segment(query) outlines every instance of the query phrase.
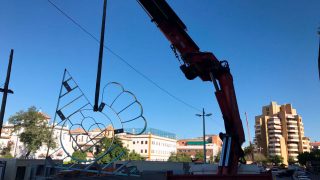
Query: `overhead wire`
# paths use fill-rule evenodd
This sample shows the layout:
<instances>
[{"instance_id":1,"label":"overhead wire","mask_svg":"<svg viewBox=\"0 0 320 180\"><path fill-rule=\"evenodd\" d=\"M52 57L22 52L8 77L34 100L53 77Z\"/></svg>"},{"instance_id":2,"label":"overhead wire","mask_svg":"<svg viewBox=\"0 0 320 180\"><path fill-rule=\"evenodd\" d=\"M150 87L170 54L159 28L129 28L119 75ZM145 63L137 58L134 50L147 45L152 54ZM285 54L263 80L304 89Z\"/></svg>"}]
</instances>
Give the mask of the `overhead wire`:
<instances>
[{"instance_id":1,"label":"overhead wire","mask_svg":"<svg viewBox=\"0 0 320 180\"><path fill-rule=\"evenodd\" d=\"M173 94L164 88L159 85L154 81L146 75L140 71L132 65L122 57L111 49L108 46L104 45L104 48L109 51L109 52L120 60L138 74L150 83L152 84L170 97L184 105L198 112L202 112L202 110L190 104L178 97ZM100 40L95 36L91 33L84 27L73 18L65 12L63 10L50 0L47 0L52 6L68 19L85 33L98 43L100 44ZM215 121L220 125L222 124L218 121ZM210 118L214 120L212 117L208 117Z\"/></svg>"}]
</instances>

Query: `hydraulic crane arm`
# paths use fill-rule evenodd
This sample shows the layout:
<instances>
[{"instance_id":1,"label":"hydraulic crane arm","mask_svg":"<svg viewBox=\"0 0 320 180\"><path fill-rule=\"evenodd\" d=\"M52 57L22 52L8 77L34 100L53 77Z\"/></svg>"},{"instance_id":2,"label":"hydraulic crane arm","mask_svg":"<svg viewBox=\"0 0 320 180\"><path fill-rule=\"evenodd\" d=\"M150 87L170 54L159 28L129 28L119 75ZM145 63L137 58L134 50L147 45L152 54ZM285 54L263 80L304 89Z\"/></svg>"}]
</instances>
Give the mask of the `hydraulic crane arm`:
<instances>
[{"instance_id":1,"label":"hydraulic crane arm","mask_svg":"<svg viewBox=\"0 0 320 180\"><path fill-rule=\"evenodd\" d=\"M238 165L239 159L243 157L243 153L241 146L245 139L242 123L240 117L233 83L233 79L227 61L220 61L210 52L201 52L197 45L186 32L186 27L182 21L171 8L165 0L137 0L145 10L152 20L171 43L174 48L179 52L184 63L180 68L189 80L199 77L204 81L212 81L216 90L215 94L223 116L225 126L226 134L219 133L224 142L219 166L219 170L218 174L236 174Z\"/></svg>"}]
</instances>

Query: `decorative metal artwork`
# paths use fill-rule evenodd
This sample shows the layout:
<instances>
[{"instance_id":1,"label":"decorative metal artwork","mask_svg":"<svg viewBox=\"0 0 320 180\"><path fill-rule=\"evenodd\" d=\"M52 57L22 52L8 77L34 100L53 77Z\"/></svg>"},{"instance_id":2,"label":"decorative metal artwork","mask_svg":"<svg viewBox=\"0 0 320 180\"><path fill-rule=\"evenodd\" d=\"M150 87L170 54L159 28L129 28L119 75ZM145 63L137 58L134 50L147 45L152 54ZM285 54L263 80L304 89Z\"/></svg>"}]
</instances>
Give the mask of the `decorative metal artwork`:
<instances>
[{"instance_id":1,"label":"decorative metal artwork","mask_svg":"<svg viewBox=\"0 0 320 180\"><path fill-rule=\"evenodd\" d=\"M117 145L114 142L116 134L124 133L134 135L138 135L143 133L148 125L143 115L143 109L141 104L133 93L124 89L122 85L116 82L109 83L103 88L102 99L98 112L93 112L93 106L67 70L65 69L62 82L52 128L52 134L59 139L59 147L49 154L49 148L48 147L47 159L52 165L51 156L61 156L61 148L66 155L64 159L68 158L78 163L68 165L54 164L56 168L72 170L76 170L90 172L123 175L127 175L121 171L125 168L129 161L125 162L122 166L112 172L108 171L104 171L104 169L111 167L114 162L120 159L125 154L123 152L106 164L98 164L103 157L112 152ZM71 156L74 151L79 151L90 156L86 160ZM126 129L139 126L144 128L139 128L139 132L126 132ZM107 138L111 143L106 146L101 140ZM126 173L132 173L137 169L133 168Z\"/></svg>"}]
</instances>

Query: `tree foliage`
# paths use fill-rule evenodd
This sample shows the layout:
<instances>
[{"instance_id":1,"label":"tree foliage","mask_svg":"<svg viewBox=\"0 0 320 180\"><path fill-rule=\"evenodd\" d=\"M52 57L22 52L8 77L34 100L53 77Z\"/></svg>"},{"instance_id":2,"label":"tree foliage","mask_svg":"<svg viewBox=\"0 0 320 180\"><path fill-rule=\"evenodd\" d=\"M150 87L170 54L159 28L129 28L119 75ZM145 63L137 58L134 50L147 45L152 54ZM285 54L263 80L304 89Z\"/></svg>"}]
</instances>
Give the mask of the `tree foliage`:
<instances>
[{"instance_id":1,"label":"tree foliage","mask_svg":"<svg viewBox=\"0 0 320 180\"><path fill-rule=\"evenodd\" d=\"M129 151L127 148L123 147L123 144L119 138L115 137L112 145L112 139L110 138L103 138L101 141L100 145L96 147L96 149L95 156L98 157L102 155L107 151L110 146L110 144L113 149L112 151L108 153L97 162L100 163L108 163L114 159L117 158L119 158L119 160L124 160L128 158L128 155Z\"/></svg>"},{"instance_id":2,"label":"tree foliage","mask_svg":"<svg viewBox=\"0 0 320 180\"><path fill-rule=\"evenodd\" d=\"M30 153L34 153L43 145L49 143L47 142L51 142L49 147L51 148L55 148L56 146L55 140L52 136L50 127L48 125L48 118L43 114L38 111L36 107L32 106L26 111L20 111L18 112L14 115L9 118L9 122L13 124L14 126L14 132L22 132L18 134L21 142L23 142L26 148L27 152L25 155L25 159L29 157Z\"/></svg>"},{"instance_id":3,"label":"tree foliage","mask_svg":"<svg viewBox=\"0 0 320 180\"><path fill-rule=\"evenodd\" d=\"M307 152L299 153L297 158L298 158L299 165L300 164L305 166L306 165L308 161L320 161L320 150L315 150L311 152Z\"/></svg>"},{"instance_id":4,"label":"tree foliage","mask_svg":"<svg viewBox=\"0 0 320 180\"><path fill-rule=\"evenodd\" d=\"M253 154L254 150L254 146L252 144L244 148L244 155L247 156L251 156Z\"/></svg>"},{"instance_id":5,"label":"tree foliage","mask_svg":"<svg viewBox=\"0 0 320 180\"><path fill-rule=\"evenodd\" d=\"M269 161L277 166L278 166L278 165L283 163L283 157L276 155L275 156L271 156L269 157Z\"/></svg>"},{"instance_id":6,"label":"tree foliage","mask_svg":"<svg viewBox=\"0 0 320 180\"><path fill-rule=\"evenodd\" d=\"M10 140L7 144L7 146L3 148L2 149L0 153L1 157L4 158L13 158L12 154L11 153L12 148L13 144L12 140L11 142Z\"/></svg>"},{"instance_id":7,"label":"tree foliage","mask_svg":"<svg viewBox=\"0 0 320 180\"><path fill-rule=\"evenodd\" d=\"M255 153L254 156L254 161L258 163L266 164L268 161L268 160L264 154L260 153Z\"/></svg>"},{"instance_id":8,"label":"tree foliage","mask_svg":"<svg viewBox=\"0 0 320 180\"><path fill-rule=\"evenodd\" d=\"M196 151L195 160L198 161L204 161L204 155L203 151L198 151L197 153Z\"/></svg>"},{"instance_id":9,"label":"tree foliage","mask_svg":"<svg viewBox=\"0 0 320 180\"><path fill-rule=\"evenodd\" d=\"M291 157L289 157L288 160L288 164L291 165L296 163L296 161Z\"/></svg>"},{"instance_id":10,"label":"tree foliage","mask_svg":"<svg viewBox=\"0 0 320 180\"><path fill-rule=\"evenodd\" d=\"M191 162L191 157L188 155L184 153L180 153L176 154L177 153L171 153L170 158L169 156L168 162Z\"/></svg>"},{"instance_id":11,"label":"tree foliage","mask_svg":"<svg viewBox=\"0 0 320 180\"><path fill-rule=\"evenodd\" d=\"M78 151L74 151L72 155L71 163L79 163L81 161L85 161L87 157L87 153L85 152L83 152L79 150Z\"/></svg>"},{"instance_id":12,"label":"tree foliage","mask_svg":"<svg viewBox=\"0 0 320 180\"><path fill-rule=\"evenodd\" d=\"M218 163L220 161L221 151L221 149L217 154L214 159L214 162Z\"/></svg>"},{"instance_id":13,"label":"tree foliage","mask_svg":"<svg viewBox=\"0 0 320 180\"><path fill-rule=\"evenodd\" d=\"M133 151L129 153L127 159L128 160L144 160L146 159L139 154Z\"/></svg>"}]
</instances>

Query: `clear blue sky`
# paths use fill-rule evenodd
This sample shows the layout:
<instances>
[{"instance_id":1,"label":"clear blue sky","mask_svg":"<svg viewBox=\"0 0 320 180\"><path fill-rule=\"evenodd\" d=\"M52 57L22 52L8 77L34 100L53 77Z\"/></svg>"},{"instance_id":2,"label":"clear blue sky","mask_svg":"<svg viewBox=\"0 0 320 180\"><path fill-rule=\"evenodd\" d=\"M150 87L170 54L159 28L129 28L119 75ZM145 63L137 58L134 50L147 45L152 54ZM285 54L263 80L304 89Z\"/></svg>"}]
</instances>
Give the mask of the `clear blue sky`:
<instances>
[{"instance_id":1,"label":"clear blue sky","mask_svg":"<svg viewBox=\"0 0 320 180\"><path fill-rule=\"evenodd\" d=\"M319 128L320 124L320 84L317 72L317 61L318 39L316 31L320 23L320 0L303 1L295 0L270 1L264 0L231 0L227 1L195 0L172 1L168 2L186 24L190 35L203 51L211 51L221 60L225 59L229 61L233 75L242 119L245 120L244 111L248 113L251 132L253 136L254 116L261 114L261 107L275 101L281 104L292 103L302 117L305 125L305 134L313 140L320 140ZM16 93L8 97L6 118L18 111L34 105L53 116L55 109L63 69L67 68L78 82L93 103L98 52L98 44L50 5L46 0L0 0L0 84L4 82L10 48L15 49L12 77L10 86ZM207 133L217 134L224 129L222 117L215 98L212 84L202 82L198 79L191 81L186 80L180 71L178 63L169 47L169 43L155 26L135 0L108 0L107 21L105 44L131 64L171 93L200 109L204 107L207 111L213 113L213 118L207 120ZM102 82L117 81L136 94L143 104L149 127L156 128L176 133L181 138L202 136L202 124L200 119L194 115L196 111L176 101L151 84L107 51L104 52L104 66ZM102 0L51 0L96 36L99 37L102 9Z\"/></svg>"}]
</instances>

